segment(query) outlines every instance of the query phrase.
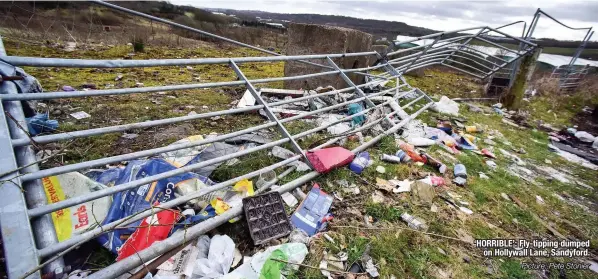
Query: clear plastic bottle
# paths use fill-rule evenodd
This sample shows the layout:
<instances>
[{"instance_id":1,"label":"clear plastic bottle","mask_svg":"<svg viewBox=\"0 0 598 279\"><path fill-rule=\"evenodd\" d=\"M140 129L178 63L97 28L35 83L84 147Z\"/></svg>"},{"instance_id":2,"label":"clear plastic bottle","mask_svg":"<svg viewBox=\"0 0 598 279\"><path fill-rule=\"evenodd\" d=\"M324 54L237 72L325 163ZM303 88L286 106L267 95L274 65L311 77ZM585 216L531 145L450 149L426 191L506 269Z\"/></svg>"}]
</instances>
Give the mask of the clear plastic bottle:
<instances>
[{"instance_id":1,"label":"clear plastic bottle","mask_svg":"<svg viewBox=\"0 0 598 279\"><path fill-rule=\"evenodd\" d=\"M400 218L407 223L410 228L422 231L427 231L428 227L425 222L419 218L418 218L407 213L403 213Z\"/></svg>"}]
</instances>

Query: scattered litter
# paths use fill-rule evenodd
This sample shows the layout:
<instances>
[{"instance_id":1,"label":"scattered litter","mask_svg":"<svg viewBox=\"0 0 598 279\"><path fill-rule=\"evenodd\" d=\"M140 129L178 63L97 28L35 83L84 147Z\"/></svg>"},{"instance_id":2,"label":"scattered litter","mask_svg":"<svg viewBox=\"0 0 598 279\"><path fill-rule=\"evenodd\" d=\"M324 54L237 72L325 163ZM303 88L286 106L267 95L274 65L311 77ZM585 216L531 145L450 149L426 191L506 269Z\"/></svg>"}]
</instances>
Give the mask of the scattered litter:
<instances>
[{"instance_id":1,"label":"scattered litter","mask_svg":"<svg viewBox=\"0 0 598 279\"><path fill-rule=\"evenodd\" d=\"M468 215L474 214L472 213L474 212L469 209L465 207L459 207L460 211L461 211L467 214Z\"/></svg>"},{"instance_id":2,"label":"scattered litter","mask_svg":"<svg viewBox=\"0 0 598 279\"><path fill-rule=\"evenodd\" d=\"M373 260L368 254L368 258L365 262L365 269L368 274L373 277L376 278L380 276L377 267L373 264Z\"/></svg>"},{"instance_id":3,"label":"scattered litter","mask_svg":"<svg viewBox=\"0 0 598 279\"><path fill-rule=\"evenodd\" d=\"M577 163L578 164L584 167L594 170L598 170L598 165L594 164L587 160L577 155L560 149L562 145L558 147L555 145L559 143L552 142L554 143L548 145L549 149L553 150L554 151L560 156L571 162Z\"/></svg>"},{"instance_id":4,"label":"scattered litter","mask_svg":"<svg viewBox=\"0 0 598 279\"><path fill-rule=\"evenodd\" d=\"M427 147L436 144L436 142L435 141L431 139L425 138L415 137L417 138L410 138L408 139L408 143L416 147Z\"/></svg>"},{"instance_id":5,"label":"scattered litter","mask_svg":"<svg viewBox=\"0 0 598 279\"><path fill-rule=\"evenodd\" d=\"M393 155L383 154L380 156L380 160L391 163L401 163L401 158Z\"/></svg>"},{"instance_id":6,"label":"scattered litter","mask_svg":"<svg viewBox=\"0 0 598 279\"><path fill-rule=\"evenodd\" d=\"M552 161L548 159L546 159L543 161L547 164L552 164Z\"/></svg>"},{"instance_id":7,"label":"scattered litter","mask_svg":"<svg viewBox=\"0 0 598 279\"><path fill-rule=\"evenodd\" d=\"M455 177L453 181L456 184L460 186L464 186L466 184L467 178L467 174L465 166L462 164L458 164L454 166L454 175Z\"/></svg>"},{"instance_id":8,"label":"scattered litter","mask_svg":"<svg viewBox=\"0 0 598 279\"><path fill-rule=\"evenodd\" d=\"M282 159L287 159L292 157L296 155L291 151L287 149L278 146L274 146L271 151L272 156ZM311 168L305 163L298 160L288 164L296 167L296 171L300 171L301 172L311 170Z\"/></svg>"},{"instance_id":9,"label":"scattered litter","mask_svg":"<svg viewBox=\"0 0 598 279\"><path fill-rule=\"evenodd\" d=\"M371 196L373 203L384 203L385 201L385 197L383 193L377 190L375 190L372 194Z\"/></svg>"},{"instance_id":10,"label":"scattered litter","mask_svg":"<svg viewBox=\"0 0 598 279\"><path fill-rule=\"evenodd\" d=\"M443 177L435 176L429 176L425 178L419 180L417 180L427 184L428 184L432 186L441 186L445 185L445 181Z\"/></svg>"},{"instance_id":11,"label":"scattered litter","mask_svg":"<svg viewBox=\"0 0 598 279\"><path fill-rule=\"evenodd\" d=\"M430 208L430 211L434 213L438 212L438 207L434 204L432 204Z\"/></svg>"},{"instance_id":12,"label":"scattered litter","mask_svg":"<svg viewBox=\"0 0 598 279\"><path fill-rule=\"evenodd\" d=\"M224 275L221 279L236 279L241 278L248 279L271 278L281 278L282 274L287 274L291 270L296 270L299 266L296 264L301 264L304 260L309 251L304 243L287 243L285 244L268 247L265 251L259 252L252 256L250 260L246 261L240 266L229 274ZM290 263L283 263L274 259L279 259ZM217 276L210 278L219 278Z\"/></svg>"},{"instance_id":13,"label":"scattered litter","mask_svg":"<svg viewBox=\"0 0 598 279\"><path fill-rule=\"evenodd\" d=\"M412 145L402 141L399 141L398 144L400 149L406 153L411 159L412 160L416 162L420 162L425 163L426 159L419 154Z\"/></svg>"},{"instance_id":14,"label":"scattered litter","mask_svg":"<svg viewBox=\"0 0 598 279\"><path fill-rule=\"evenodd\" d=\"M276 172L272 171L267 171L260 173L258 179L255 184L255 188L258 189L258 190L263 188L270 183L274 182L277 176Z\"/></svg>"},{"instance_id":15,"label":"scattered litter","mask_svg":"<svg viewBox=\"0 0 598 279\"><path fill-rule=\"evenodd\" d=\"M256 196L248 197L243 199L243 208L249 229L250 235L253 240L255 245L263 244L273 239L276 239L287 235L293 230L287 216L280 193L274 191L269 193Z\"/></svg>"},{"instance_id":16,"label":"scattered litter","mask_svg":"<svg viewBox=\"0 0 598 279\"><path fill-rule=\"evenodd\" d=\"M481 153L487 157L495 159L497 157L494 154L487 149L483 149L482 148Z\"/></svg>"},{"instance_id":17,"label":"scattered litter","mask_svg":"<svg viewBox=\"0 0 598 279\"><path fill-rule=\"evenodd\" d=\"M340 115L329 114L327 115L319 118L319 125L322 126L328 126L327 131L331 134L335 135L339 135L344 134L351 130L351 126L345 122L341 122L330 126L329 125L336 122L345 117Z\"/></svg>"},{"instance_id":18,"label":"scattered litter","mask_svg":"<svg viewBox=\"0 0 598 279\"><path fill-rule=\"evenodd\" d=\"M541 196L537 195L536 196L536 200L538 204L543 204L541 205L545 204L545 202Z\"/></svg>"},{"instance_id":19,"label":"scattered litter","mask_svg":"<svg viewBox=\"0 0 598 279\"><path fill-rule=\"evenodd\" d=\"M355 156L352 152L344 148L340 147L334 147L330 148L319 149L314 151L308 151L306 155L308 159L317 172L322 173L326 173L334 169L351 163Z\"/></svg>"},{"instance_id":20,"label":"scattered litter","mask_svg":"<svg viewBox=\"0 0 598 279\"><path fill-rule=\"evenodd\" d=\"M383 174L386 172L386 171L385 167L381 166L377 166L376 169L377 172Z\"/></svg>"},{"instance_id":21,"label":"scattered litter","mask_svg":"<svg viewBox=\"0 0 598 279\"><path fill-rule=\"evenodd\" d=\"M349 166L350 170L357 174L361 174L361 173L370 163L370 157L368 152L360 152L350 164Z\"/></svg>"},{"instance_id":22,"label":"scattered litter","mask_svg":"<svg viewBox=\"0 0 598 279\"><path fill-rule=\"evenodd\" d=\"M401 181L392 180L388 181L394 184L399 187L394 188L393 191L395 193L410 192L411 190L411 185L415 182L413 181L409 181L408 179L404 179L406 180Z\"/></svg>"},{"instance_id":23,"label":"scattered litter","mask_svg":"<svg viewBox=\"0 0 598 279\"><path fill-rule=\"evenodd\" d=\"M288 192L284 192L286 193L282 193L281 196L286 205L290 207L290 208L294 208L299 202L297 198L295 196ZM281 187L277 185L274 185L270 188L275 191Z\"/></svg>"},{"instance_id":24,"label":"scattered litter","mask_svg":"<svg viewBox=\"0 0 598 279\"><path fill-rule=\"evenodd\" d=\"M134 139L138 137L140 135L133 133L123 133L125 134L121 135L122 138L129 139Z\"/></svg>"},{"instance_id":25,"label":"scattered litter","mask_svg":"<svg viewBox=\"0 0 598 279\"><path fill-rule=\"evenodd\" d=\"M425 204L431 204L436 194L433 186L429 184L418 181L417 181L411 186L411 190L412 194L419 202L423 202Z\"/></svg>"},{"instance_id":26,"label":"scattered litter","mask_svg":"<svg viewBox=\"0 0 598 279\"><path fill-rule=\"evenodd\" d=\"M407 223L410 228L422 231L427 231L428 227L425 222L421 219L411 215L405 212L406 213L401 214L401 219Z\"/></svg>"},{"instance_id":27,"label":"scattered litter","mask_svg":"<svg viewBox=\"0 0 598 279\"><path fill-rule=\"evenodd\" d=\"M57 120L49 120L49 113L38 113L31 117L26 119L26 121L29 133L32 137L42 133L48 132L52 132L58 129L59 125Z\"/></svg>"},{"instance_id":28,"label":"scattered litter","mask_svg":"<svg viewBox=\"0 0 598 279\"><path fill-rule=\"evenodd\" d=\"M445 96L442 96L438 102L431 106L431 110L432 110L436 112L448 114L457 116L459 112L459 104Z\"/></svg>"},{"instance_id":29,"label":"scattered litter","mask_svg":"<svg viewBox=\"0 0 598 279\"><path fill-rule=\"evenodd\" d=\"M289 242L294 243L302 243L307 245L309 242L310 238L305 231L304 231L300 229L296 228L290 233L289 238Z\"/></svg>"},{"instance_id":30,"label":"scattered litter","mask_svg":"<svg viewBox=\"0 0 598 279\"><path fill-rule=\"evenodd\" d=\"M595 141L595 137L587 132L583 131L578 131L574 134L576 138L583 142L589 142L587 143L593 142Z\"/></svg>"},{"instance_id":31,"label":"scattered litter","mask_svg":"<svg viewBox=\"0 0 598 279\"><path fill-rule=\"evenodd\" d=\"M394 187L389 181L376 177L376 185L378 189L388 192L393 192L394 188Z\"/></svg>"},{"instance_id":32,"label":"scattered litter","mask_svg":"<svg viewBox=\"0 0 598 279\"><path fill-rule=\"evenodd\" d=\"M255 105L256 101L256 100L249 90L246 90L237 105L237 108L241 108ZM257 90L259 91L256 92L259 97L261 95L261 91Z\"/></svg>"},{"instance_id":33,"label":"scattered litter","mask_svg":"<svg viewBox=\"0 0 598 279\"><path fill-rule=\"evenodd\" d=\"M83 111L78 111L80 112L76 112L71 114L69 114L73 117L78 120L88 118L92 116L87 113Z\"/></svg>"},{"instance_id":34,"label":"scattered litter","mask_svg":"<svg viewBox=\"0 0 598 279\"><path fill-rule=\"evenodd\" d=\"M493 161L486 161L486 165L490 167L491 169L495 170L497 168L497 164Z\"/></svg>"},{"instance_id":35,"label":"scattered litter","mask_svg":"<svg viewBox=\"0 0 598 279\"><path fill-rule=\"evenodd\" d=\"M73 89L73 87L68 85L64 85L63 87L62 85L62 91L68 92L75 91L76 91L74 87Z\"/></svg>"},{"instance_id":36,"label":"scattered litter","mask_svg":"<svg viewBox=\"0 0 598 279\"><path fill-rule=\"evenodd\" d=\"M296 227L305 231L309 236L313 236L322 226L326 222L325 217L328 213L333 201L332 197L321 190L318 184L314 184L314 185L307 195L306 199L300 204L291 217L291 221Z\"/></svg>"},{"instance_id":37,"label":"scattered litter","mask_svg":"<svg viewBox=\"0 0 598 279\"><path fill-rule=\"evenodd\" d=\"M479 177L482 179L486 179L486 180L490 178L484 173L483 172L479 172Z\"/></svg>"},{"instance_id":38,"label":"scattered litter","mask_svg":"<svg viewBox=\"0 0 598 279\"><path fill-rule=\"evenodd\" d=\"M117 253L118 255L115 261L119 261L132 255L150 246L155 242L164 240L168 237L175 224L182 215L177 211L171 210L165 210L145 218L140 224L138 228L133 232L120 248ZM230 262L228 266L230 268Z\"/></svg>"},{"instance_id":39,"label":"scattered litter","mask_svg":"<svg viewBox=\"0 0 598 279\"><path fill-rule=\"evenodd\" d=\"M349 115L353 115L359 113L364 110L363 109L363 108L360 104L356 103L352 103L347 106L348 113ZM358 126L362 124L366 119L365 115L361 114L362 115L352 117L352 120L353 126Z\"/></svg>"},{"instance_id":40,"label":"scattered litter","mask_svg":"<svg viewBox=\"0 0 598 279\"><path fill-rule=\"evenodd\" d=\"M323 233L324 238L330 242L334 244L335 243L334 239L327 234L325 233Z\"/></svg>"}]
</instances>

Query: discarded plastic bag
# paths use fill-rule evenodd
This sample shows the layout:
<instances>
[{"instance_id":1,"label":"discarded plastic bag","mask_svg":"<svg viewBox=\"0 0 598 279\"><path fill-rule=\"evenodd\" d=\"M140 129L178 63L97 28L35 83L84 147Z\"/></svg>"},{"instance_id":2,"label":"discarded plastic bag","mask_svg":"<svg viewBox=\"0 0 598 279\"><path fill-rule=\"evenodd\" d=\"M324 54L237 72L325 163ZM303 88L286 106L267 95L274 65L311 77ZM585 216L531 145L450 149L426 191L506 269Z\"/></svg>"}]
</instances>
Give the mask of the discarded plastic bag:
<instances>
[{"instance_id":1,"label":"discarded plastic bag","mask_svg":"<svg viewBox=\"0 0 598 279\"><path fill-rule=\"evenodd\" d=\"M287 274L291 269L295 270L299 267L295 265L303 262L308 252L306 245L302 243L287 243L285 244L269 247L265 251L256 253L249 262L246 262L230 273L220 278L223 279L236 279L240 278L249 279L277 279L286 278L283 274ZM291 263L295 263L297 264L288 264L283 262L275 261L276 258Z\"/></svg>"},{"instance_id":2,"label":"discarded plastic bag","mask_svg":"<svg viewBox=\"0 0 598 279\"><path fill-rule=\"evenodd\" d=\"M459 111L459 104L445 96L442 96L441 99L432 106L431 109L436 112L448 114L453 115L458 115Z\"/></svg>"},{"instance_id":3,"label":"discarded plastic bag","mask_svg":"<svg viewBox=\"0 0 598 279\"><path fill-rule=\"evenodd\" d=\"M95 222L102 222L108 213L111 202L111 197L104 197L99 199L94 200L56 211L51 213L53 223L59 241L63 241L69 239L73 235L81 233L98 224ZM94 181L80 173L75 172L68 173L42 178L42 184L49 204L58 202L87 194L91 192L101 190L108 187L100 183Z\"/></svg>"},{"instance_id":4,"label":"discarded plastic bag","mask_svg":"<svg viewBox=\"0 0 598 279\"><path fill-rule=\"evenodd\" d=\"M278 146L274 146L271 152L272 156L274 156L281 159L287 159L294 156L296 155L291 151L287 149ZM311 170L309 166L303 162L302 162L298 160L291 163L289 164L296 167L296 171L301 171L299 172Z\"/></svg>"},{"instance_id":5,"label":"discarded plastic bag","mask_svg":"<svg viewBox=\"0 0 598 279\"><path fill-rule=\"evenodd\" d=\"M592 135L587 132L583 131L578 131L575 133L575 137L581 141L584 142L594 142L594 141L596 138Z\"/></svg>"},{"instance_id":6,"label":"discarded plastic bag","mask_svg":"<svg viewBox=\"0 0 598 279\"><path fill-rule=\"evenodd\" d=\"M118 256L116 261L119 261L136 253L152 245L154 242L163 240L167 238L178 219L180 218L181 214L176 211L164 210L145 218L138 228L135 231L126 241L118 251Z\"/></svg>"},{"instance_id":7,"label":"discarded plastic bag","mask_svg":"<svg viewBox=\"0 0 598 279\"><path fill-rule=\"evenodd\" d=\"M348 113L349 115L353 115L361 112L362 110L363 112L363 108L360 104L354 103L353 104L349 104L347 108L348 108ZM362 115L354 116L352 119L353 126L358 126L365 122L366 118L363 114Z\"/></svg>"},{"instance_id":8,"label":"discarded plastic bag","mask_svg":"<svg viewBox=\"0 0 598 279\"><path fill-rule=\"evenodd\" d=\"M28 127L29 134L33 136L46 132L52 132L57 129L59 125L57 120L50 120L48 113L38 113L31 118L26 118L26 122Z\"/></svg>"},{"instance_id":9,"label":"discarded plastic bag","mask_svg":"<svg viewBox=\"0 0 598 279\"><path fill-rule=\"evenodd\" d=\"M202 256L206 255L200 252L194 268L192 278L219 278L229 272L234 256L235 244L229 236L225 235L214 235L209 244L209 250L206 258ZM200 245L205 246L206 243L204 238L204 241L199 241L198 246ZM198 247L200 251L205 251L205 247Z\"/></svg>"}]
</instances>

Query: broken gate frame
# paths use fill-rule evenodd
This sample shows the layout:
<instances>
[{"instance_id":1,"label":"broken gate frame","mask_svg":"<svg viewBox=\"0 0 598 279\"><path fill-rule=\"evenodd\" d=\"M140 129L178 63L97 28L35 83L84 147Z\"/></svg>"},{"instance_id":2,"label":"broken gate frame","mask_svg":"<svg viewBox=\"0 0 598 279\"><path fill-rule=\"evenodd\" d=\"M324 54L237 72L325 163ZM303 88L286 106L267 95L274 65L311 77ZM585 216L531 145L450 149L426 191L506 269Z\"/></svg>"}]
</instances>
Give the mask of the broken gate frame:
<instances>
[{"instance_id":1,"label":"broken gate frame","mask_svg":"<svg viewBox=\"0 0 598 279\"><path fill-rule=\"evenodd\" d=\"M551 75L551 78L555 77L558 73L559 83L559 89L569 91L574 90L579 84L585 75L584 73L580 73L580 70L576 70L574 64L584 50L587 43L594 34L593 27L587 27L577 28L571 27L561 22L539 8L538 8L533 18L529 28L522 38L529 41L532 37L541 15L543 15L562 26L571 30L588 30L570 61L569 64L562 68L557 66ZM513 69L511 73L511 80L509 87L512 85L517 69ZM519 47L520 51L522 47L520 43ZM570 78L572 75L577 77Z\"/></svg>"},{"instance_id":2,"label":"broken gate frame","mask_svg":"<svg viewBox=\"0 0 598 279\"><path fill-rule=\"evenodd\" d=\"M494 67L483 76L443 63L459 51L451 49L448 43L444 47L454 53L446 55L442 61L425 54L430 51L439 51L433 45L448 40L440 40L444 35L482 28L478 35L487 29L515 38L490 27L477 27L427 35L419 38L435 38L434 42L409 60L404 57L393 61L384 61L379 65L355 69L340 69L331 58L374 55L381 58L377 52L288 56L224 58L140 60L97 60L15 57L0 53L4 62L14 66L106 68L195 65L204 64L229 64L241 80L237 81L88 91L35 93L18 93L12 82L2 82L0 98L7 112L19 123L25 123L20 101L144 93L240 85L245 85L258 101L258 105L221 111L63 133L37 136L31 139L15 122L5 118L5 114L0 115L0 151L7 155L0 163L3 179L0 191L8 202L0 206L0 227L4 240L6 260L9 278L30 277L39 278L38 268L40 259L49 264L47 270L58 273L64 265L60 256L106 231L140 220L162 210L157 208L101 226L58 243L49 213L81 203L140 186L144 184L279 145L323 130L335 124L351 120L355 115L345 117L329 124L291 135L282 124L354 103L365 101L368 106L358 116L398 101L415 92L418 97L390 113L350 132L354 133L368 129L383 121L390 122L392 126L369 141L356 148L352 152L360 152L376 143L385 136L395 133L411 120L433 105L432 99L419 89L411 87L402 76L406 71L438 64L443 65L483 79L512 61ZM37 143L45 143L170 124L222 115L235 114L263 109L268 111L270 107L303 101L322 96L329 96L351 91L357 92L357 98L346 102L279 120L273 112L267 113L269 119L267 123L211 138L184 144L172 145L48 169L40 171L32 151L32 139ZM48 204L39 178L93 167L211 143L274 126L279 128L284 138L262 145L224 156L112 187L60 202ZM91 275L91 278L113 277L128 271L179 245L184 241L197 237L241 213L241 208L233 208L227 212L173 235L167 239L139 252L136 257L129 257ZM340 75L347 83L349 87L320 94L270 103L257 96L253 84L287 80L311 78L324 75ZM333 71L295 76L249 80L244 75L236 63L276 61L301 61L329 69ZM304 150L294 143L297 155L269 166L172 200L162 204L162 208L170 208L209 193L232 185L241 179L254 177L263 172L285 166L304 157ZM380 82L376 81L360 85L354 85L345 73L358 73L387 80L396 79L395 87L376 93L366 95L360 88ZM317 172L313 171L282 186L278 191L283 192L288 191L318 176ZM426 103L414 113L403 118L397 123L393 120L411 106L424 98ZM396 91L392 99L376 105L370 99L383 95ZM304 61L312 59L326 59L330 66ZM344 135L328 141L315 148L325 147L348 135ZM224 38L229 42L263 51L258 48ZM98 1L92 1L113 8L118 6ZM518 39L532 49L537 45ZM373 75L368 72L384 70L382 75ZM396 68L392 65L411 62ZM403 52L390 52L387 57ZM120 11L133 12L119 7ZM163 23L174 24L160 19ZM407 91L400 90L407 86Z\"/></svg>"}]
</instances>

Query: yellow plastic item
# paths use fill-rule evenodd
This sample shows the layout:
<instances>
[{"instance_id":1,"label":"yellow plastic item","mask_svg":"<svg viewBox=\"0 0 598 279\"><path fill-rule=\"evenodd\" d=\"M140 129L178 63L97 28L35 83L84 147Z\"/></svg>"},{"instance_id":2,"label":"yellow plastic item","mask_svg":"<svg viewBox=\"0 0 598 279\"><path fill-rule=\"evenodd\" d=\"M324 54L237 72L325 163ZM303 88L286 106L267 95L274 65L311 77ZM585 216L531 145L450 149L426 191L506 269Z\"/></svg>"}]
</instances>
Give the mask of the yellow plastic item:
<instances>
[{"instance_id":1,"label":"yellow plastic item","mask_svg":"<svg viewBox=\"0 0 598 279\"><path fill-rule=\"evenodd\" d=\"M219 198L215 199L213 199L210 203L215 210L215 212L219 215L227 211L230 207L228 204L221 199Z\"/></svg>"},{"instance_id":2,"label":"yellow plastic item","mask_svg":"<svg viewBox=\"0 0 598 279\"><path fill-rule=\"evenodd\" d=\"M249 196L253 196L254 195L253 182L247 179L244 179L238 182L233 186L233 190L237 191L238 192L246 193L245 197Z\"/></svg>"},{"instance_id":3,"label":"yellow plastic item","mask_svg":"<svg viewBox=\"0 0 598 279\"><path fill-rule=\"evenodd\" d=\"M469 142L474 143L476 138L475 137L475 136L467 134L464 134L463 137L465 137Z\"/></svg>"}]
</instances>

